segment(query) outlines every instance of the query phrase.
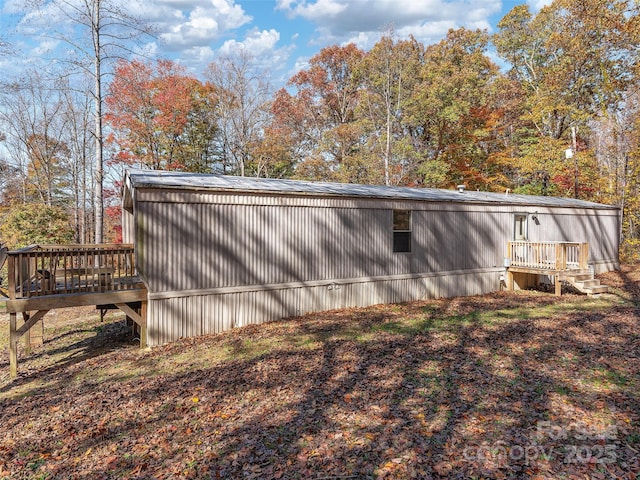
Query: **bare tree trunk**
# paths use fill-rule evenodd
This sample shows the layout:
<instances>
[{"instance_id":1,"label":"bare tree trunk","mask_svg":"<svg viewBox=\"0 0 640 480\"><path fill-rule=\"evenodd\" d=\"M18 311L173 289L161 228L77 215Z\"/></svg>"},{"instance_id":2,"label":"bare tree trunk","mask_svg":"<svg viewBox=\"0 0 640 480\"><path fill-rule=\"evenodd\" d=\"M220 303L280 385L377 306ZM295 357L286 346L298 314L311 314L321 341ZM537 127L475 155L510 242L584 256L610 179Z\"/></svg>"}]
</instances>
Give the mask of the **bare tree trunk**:
<instances>
[{"instance_id":1,"label":"bare tree trunk","mask_svg":"<svg viewBox=\"0 0 640 480\"><path fill-rule=\"evenodd\" d=\"M391 103L390 80L390 72L388 72L388 76L387 93L388 97L386 100L387 104L386 106L387 110L386 127L386 142L384 158L384 171L385 185L388 186L390 185L390 172L391 140L391 108L390 101Z\"/></svg>"},{"instance_id":2,"label":"bare tree trunk","mask_svg":"<svg viewBox=\"0 0 640 480\"><path fill-rule=\"evenodd\" d=\"M94 201L95 213L94 217L95 225L95 244L103 243L103 217L104 213L103 190L103 139L102 116L101 48L100 41L100 15L101 9L100 4L101 0L95 0L93 20L92 27L95 57L94 56L95 94L95 131L96 153L94 177L95 181Z\"/></svg>"},{"instance_id":3,"label":"bare tree trunk","mask_svg":"<svg viewBox=\"0 0 640 480\"><path fill-rule=\"evenodd\" d=\"M84 155L82 158L82 175L81 198L81 220L80 233L81 243L88 243L87 228L87 169L86 158Z\"/></svg>"}]
</instances>

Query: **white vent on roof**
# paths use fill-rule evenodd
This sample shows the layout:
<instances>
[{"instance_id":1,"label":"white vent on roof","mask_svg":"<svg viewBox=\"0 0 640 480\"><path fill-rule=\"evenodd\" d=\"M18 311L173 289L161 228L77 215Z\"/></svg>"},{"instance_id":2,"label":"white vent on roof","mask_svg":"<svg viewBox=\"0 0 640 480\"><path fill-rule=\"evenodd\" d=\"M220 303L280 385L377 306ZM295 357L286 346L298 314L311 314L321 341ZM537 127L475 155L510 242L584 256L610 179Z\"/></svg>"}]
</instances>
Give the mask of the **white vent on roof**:
<instances>
[{"instance_id":1,"label":"white vent on roof","mask_svg":"<svg viewBox=\"0 0 640 480\"><path fill-rule=\"evenodd\" d=\"M457 187L456 187L459 193L464 193L465 189L466 189L466 185L462 184L461 185L457 185Z\"/></svg>"}]
</instances>

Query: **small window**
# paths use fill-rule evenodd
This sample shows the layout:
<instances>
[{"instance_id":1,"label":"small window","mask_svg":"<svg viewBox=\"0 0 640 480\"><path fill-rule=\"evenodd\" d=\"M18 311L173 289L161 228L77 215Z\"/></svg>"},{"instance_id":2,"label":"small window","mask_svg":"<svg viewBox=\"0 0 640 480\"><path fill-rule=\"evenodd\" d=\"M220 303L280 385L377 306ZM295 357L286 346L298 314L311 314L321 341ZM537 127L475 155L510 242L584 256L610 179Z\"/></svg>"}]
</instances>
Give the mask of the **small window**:
<instances>
[{"instance_id":1,"label":"small window","mask_svg":"<svg viewBox=\"0 0 640 480\"><path fill-rule=\"evenodd\" d=\"M527 214L516 214L514 218L515 218L514 227L514 240L519 241L526 241L528 236L527 227Z\"/></svg>"},{"instance_id":2,"label":"small window","mask_svg":"<svg viewBox=\"0 0 640 480\"><path fill-rule=\"evenodd\" d=\"M393 210L393 253L411 253L411 210Z\"/></svg>"}]
</instances>

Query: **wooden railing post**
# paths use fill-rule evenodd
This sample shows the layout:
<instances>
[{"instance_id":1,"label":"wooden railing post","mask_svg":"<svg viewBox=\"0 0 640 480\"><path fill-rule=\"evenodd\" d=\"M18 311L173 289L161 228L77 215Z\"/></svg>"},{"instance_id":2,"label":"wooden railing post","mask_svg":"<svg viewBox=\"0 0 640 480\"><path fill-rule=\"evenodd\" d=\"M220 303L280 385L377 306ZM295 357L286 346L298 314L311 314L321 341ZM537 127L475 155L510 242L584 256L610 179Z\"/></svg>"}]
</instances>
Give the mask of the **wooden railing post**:
<instances>
[{"instance_id":1,"label":"wooden railing post","mask_svg":"<svg viewBox=\"0 0 640 480\"><path fill-rule=\"evenodd\" d=\"M10 300L16 300L16 274L15 261L15 257L11 255L7 256L8 278L8 292Z\"/></svg>"},{"instance_id":2,"label":"wooden railing post","mask_svg":"<svg viewBox=\"0 0 640 480\"><path fill-rule=\"evenodd\" d=\"M589 248L589 244L587 243L581 243L580 246L580 253L579 268L584 270L588 269Z\"/></svg>"}]
</instances>

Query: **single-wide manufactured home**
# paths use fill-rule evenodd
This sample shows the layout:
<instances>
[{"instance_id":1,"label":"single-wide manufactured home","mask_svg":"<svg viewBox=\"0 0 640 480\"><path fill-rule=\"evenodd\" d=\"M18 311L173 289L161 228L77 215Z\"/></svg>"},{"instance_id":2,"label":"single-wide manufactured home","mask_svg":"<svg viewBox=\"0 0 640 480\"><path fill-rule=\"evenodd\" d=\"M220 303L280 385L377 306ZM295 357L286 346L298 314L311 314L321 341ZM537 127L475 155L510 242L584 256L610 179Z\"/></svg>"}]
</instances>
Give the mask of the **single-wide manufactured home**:
<instances>
[{"instance_id":1,"label":"single-wide manufactured home","mask_svg":"<svg viewBox=\"0 0 640 480\"><path fill-rule=\"evenodd\" d=\"M565 268L588 268L596 273L618 268L620 210L616 207L571 199L468 191L386 187L137 170L126 173L123 201L123 226L125 242L133 243L138 274L148 290L146 329L148 345L157 345L184 337L223 331L234 327L329 309L408 301L427 298L480 294L499 290L504 284L508 270L517 264L525 270L537 268L553 276Z\"/></svg>"}]
</instances>

